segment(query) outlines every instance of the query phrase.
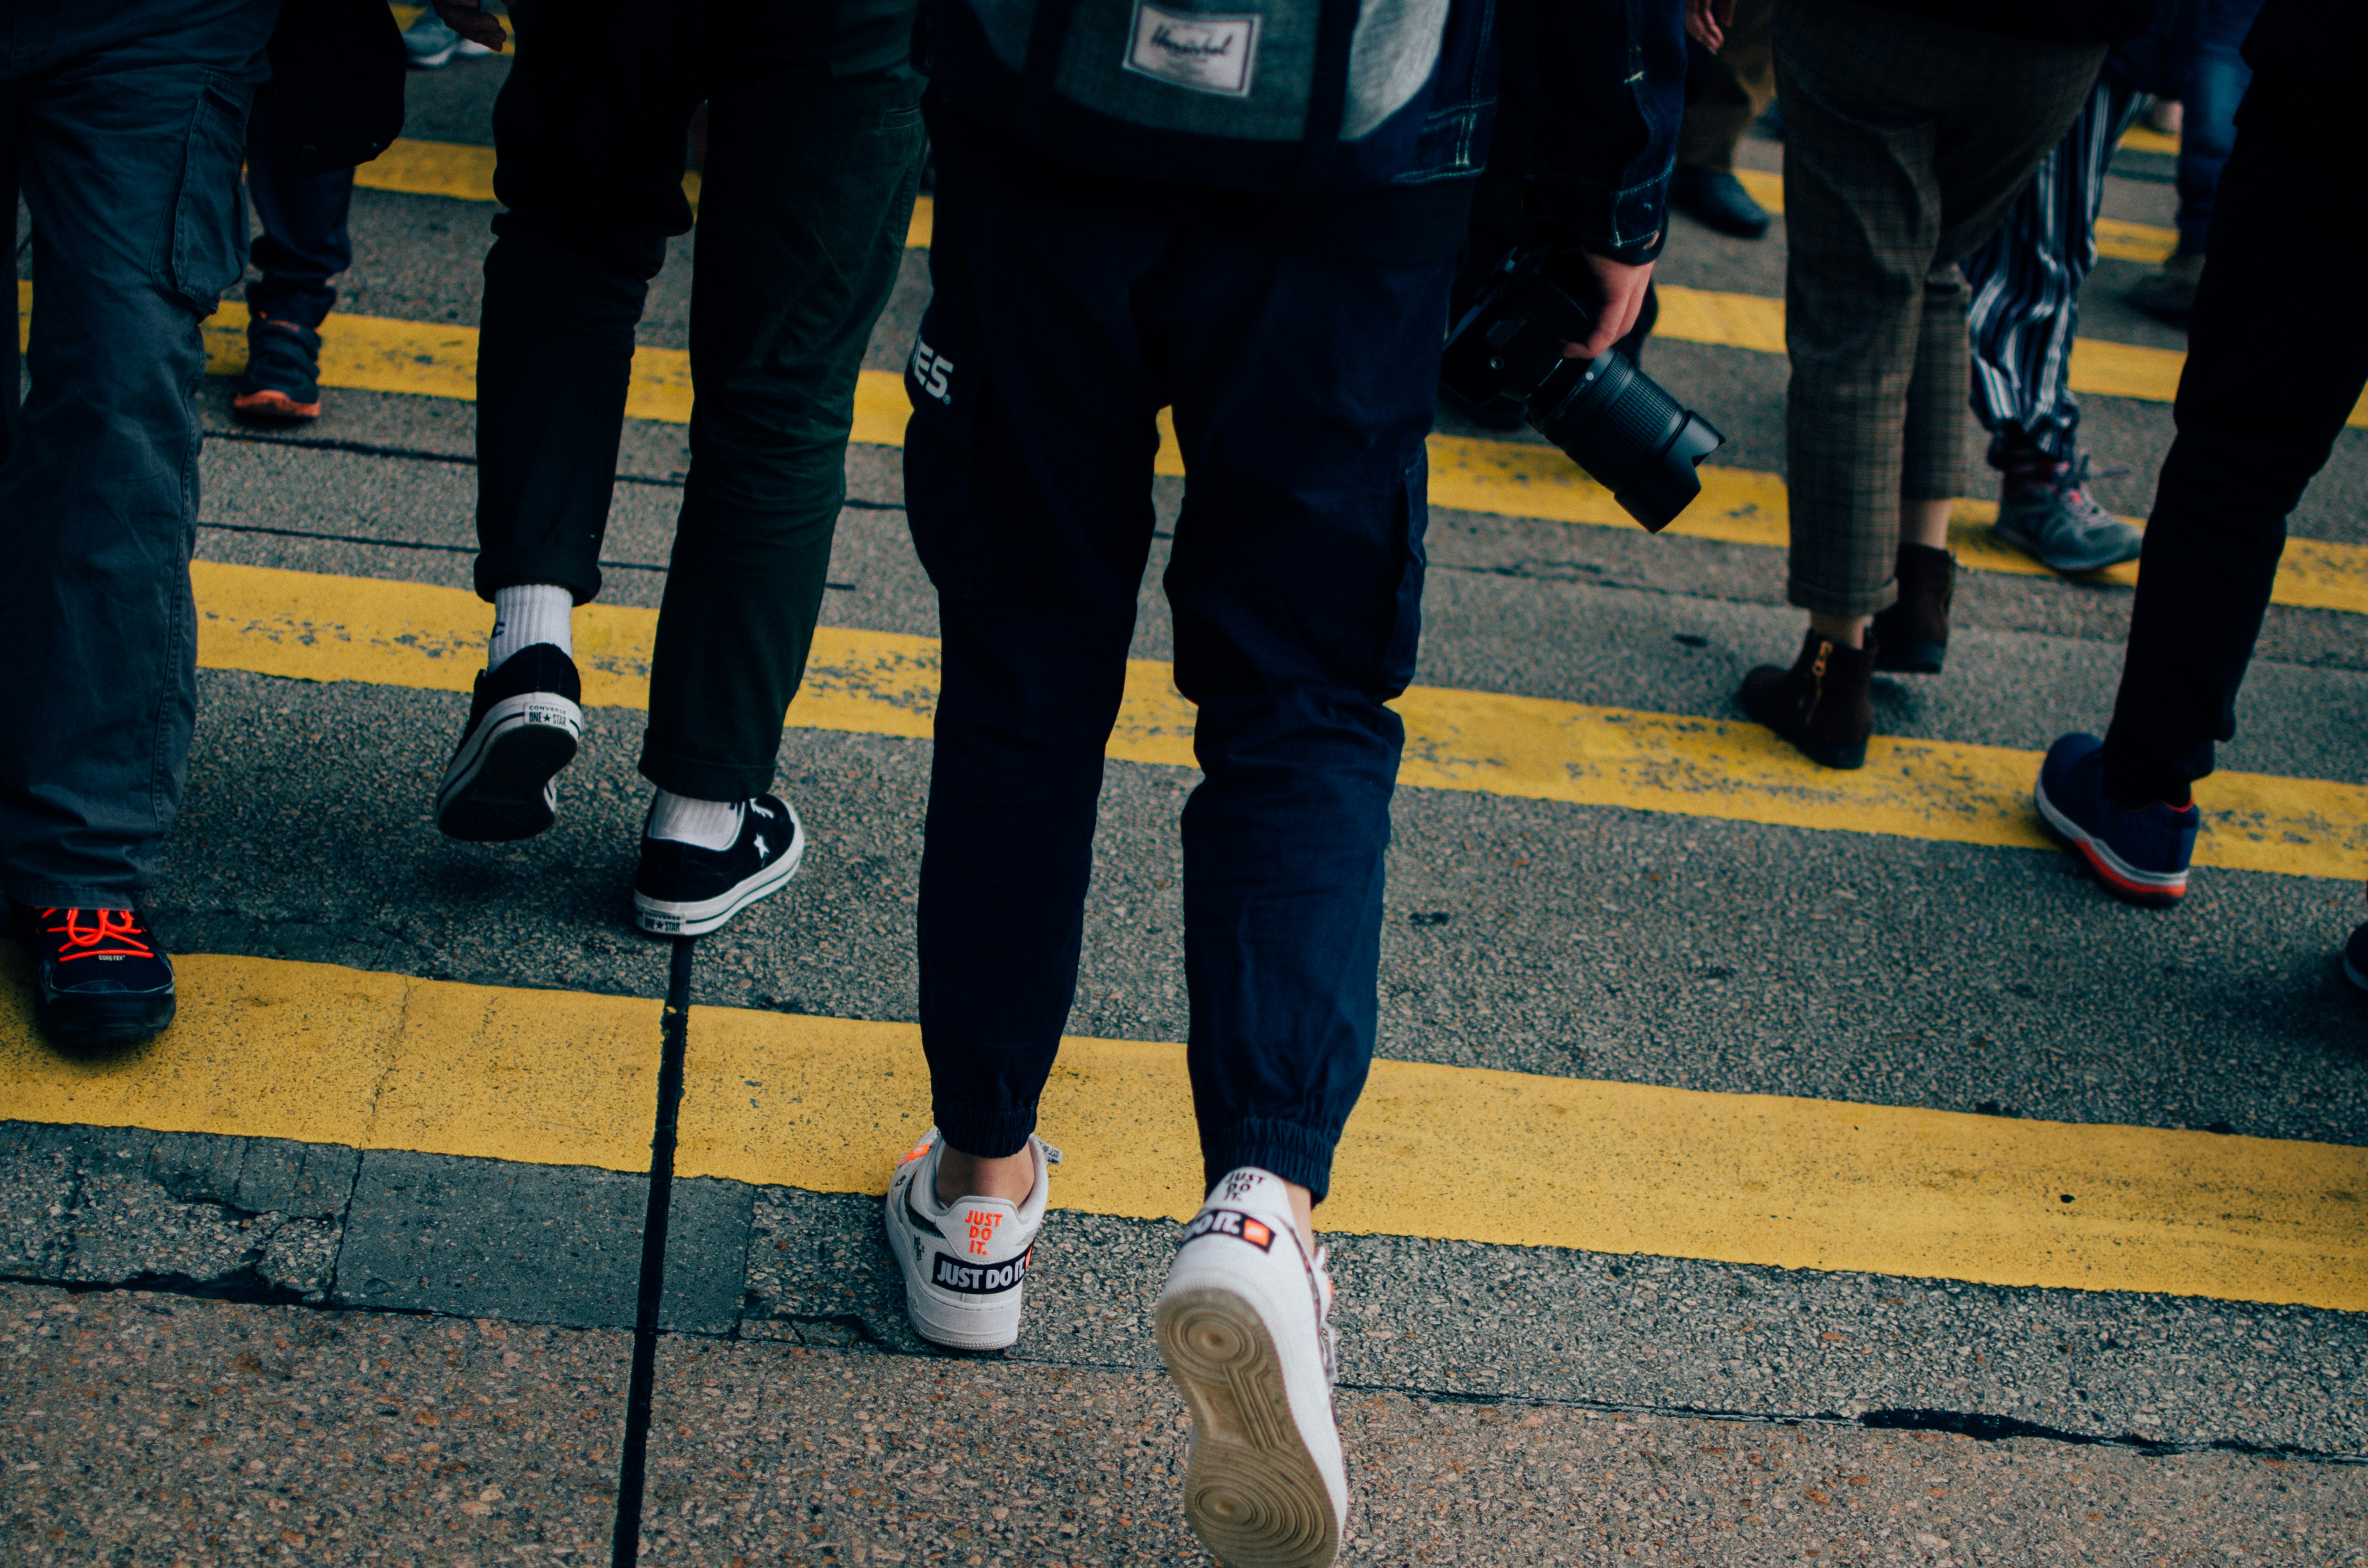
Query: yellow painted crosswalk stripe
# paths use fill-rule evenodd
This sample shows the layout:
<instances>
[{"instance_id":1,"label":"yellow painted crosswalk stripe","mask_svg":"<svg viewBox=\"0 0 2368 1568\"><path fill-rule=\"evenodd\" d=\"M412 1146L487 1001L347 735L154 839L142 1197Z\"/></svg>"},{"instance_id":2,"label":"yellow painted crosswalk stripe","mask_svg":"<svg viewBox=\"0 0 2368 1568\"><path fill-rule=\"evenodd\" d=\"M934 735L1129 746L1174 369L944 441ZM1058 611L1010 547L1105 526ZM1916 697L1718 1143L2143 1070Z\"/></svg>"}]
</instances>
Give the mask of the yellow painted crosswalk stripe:
<instances>
[{"instance_id":1,"label":"yellow painted crosswalk stripe","mask_svg":"<svg viewBox=\"0 0 2368 1568\"><path fill-rule=\"evenodd\" d=\"M1669 287L1658 290L1662 308L1654 330L1656 337L1770 353L1784 353L1785 301L1759 295ZM2161 403L2174 402L2185 358L2183 351L2082 338L2074 344L2068 382L2074 392ZM2351 426L2368 427L2368 394L2362 395L2348 420Z\"/></svg>"},{"instance_id":2,"label":"yellow painted crosswalk stripe","mask_svg":"<svg viewBox=\"0 0 2368 1568\"><path fill-rule=\"evenodd\" d=\"M2122 1126L2075 1125L1773 1096L1730 1095L1380 1060L1340 1144L1333 1195L1318 1215L1326 1230L2065 1289L2138 1291L2368 1311L2368 1149ZM619 997L452 983L286 960L198 955L179 959L180 1021L143 1050L93 1061L51 1052L32 1033L20 960L0 971L0 1119L309 1142L624 1171L645 1170L657 1064L658 1004ZM929 1124L928 1078L916 1026L697 1006L690 1016L677 1174L877 1196L896 1156ZM1065 1040L1042 1107L1043 1130L1065 1150L1053 1195L1061 1208L1127 1217L1184 1219L1198 1206L1200 1161L1182 1045L1076 1038Z\"/></svg>"},{"instance_id":3,"label":"yellow painted crosswalk stripe","mask_svg":"<svg viewBox=\"0 0 2368 1568\"><path fill-rule=\"evenodd\" d=\"M2176 229L2100 217L2094 225L2100 256L2156 265L2167 259L2177 246ZM1770 212L1782 214L1783 208L1782 175L1767 171L1737 168L1733 174L1752 199Z\"/></svg>"},{"instance_id":4,"label":"yellow painted crosswalk stripe","mask_svg":"<svg viewBox=\"0 0 2368 1568\"><path fill-rule=\"evenodd\" d=\"M1635 526L1609 494L1553 449L1539 444L1439 435L1430 437L1430 500L1437 506L1520 517L1628 528ZM327 387L470 400L474 397L477 332L472 327L336 314L324 325L320 376ZM1776 549L1785 547L1789 529L1787 492L1781 480L1765 472L1713 467L1702 471L1703 494L1668 532ZM2274 603L2368 614L2368 548L2290 538L2273 590ZM689 421L693 393L687 351L644 347L636 348L626 411L633 417L680 425ZM1989 532L1995 504L1968 500L1958 502L1952 527L1952 546L1970 569L2046 576L2046 568ZM865 370L859 381L851 438L860 443L901 446L910 409L897 374ZM205 326L212 374L234 375L245 365L245 307L227 301ZM1173 476L1183 472L1173 437L1166 426L1156 471ZM2097 575L2123 585L2136 581L2133 563ZM21 346L31 285L19 282Z\"/></svg>"},{"instance_id":5,"label":"yellow painted crosswalk stripe","mask_svg":"<svg viewBox=\"0 0 2368 1568\"><path fill-rule=\"evenodd\" d=\"M1877 737L1862 771L1820 770L1758 725L1450 688L1413 687L1395 705L1407 724L1402 784L1788 826L2018 848L2049 847L2029 801L2038 755L2010 748ZM472 593L454 587L201 562L194 564L200 665L290 678L467 691L481 663L490 612ZM2368 789L2333 781L2221 772L2196 786L2207 825L2194 855L2197 865L2324 878L2368 878ZM938 642L923 636L825 627L816 631L805 685L787 718L793 724L831 731L928 738L938 687ZM596 602L575 611L575 642L587 705L643 708L657 612ZM1163 662L1131 660L1121 711L1107 748L1120 761L1191 767L1194 714Z\"/></svg>"},{"instance_id":6,"label":"yellow painted crosswalk stripe","mask_svg":"<svg viewBox=\"0 0 2368 1568\"><path fill-rule=\"evenodd\" d=\"M495 150L489 146L399 138L379 157L356 168L355 185L369 189L481 202L495 202ZM916 203L906 238L907 248L928 246L933 218L929 199L921 197ZM692 170L683 176L683 186L696 213L702 191L701 174Z\"/></svg>"},{"instance_id":7,"label":"yellow painted crosswalk stripe","mask_svg":"<svg viewBox=\"0 0 2368 1568\"><path fill-rule=\"evenodd\" d=\"M376 158L355 168L355 184L361 188L486 202L495 200L494 187L495 152L490 146L399 138Z\"/></svg>"},{"instance_id":8,"label":"yellow painted crosswalk stripe","mask_svg":"<svg viewBox=\"0 0 2368 1568\"><path fill-rule=\"evenodd\" d=\"M2164 133L2141 125L2132 125L2123 133L2118 144L2120 148L2136 152L2176 156L2180 151L2180 137Z\"/></svg>"}]
</instances>

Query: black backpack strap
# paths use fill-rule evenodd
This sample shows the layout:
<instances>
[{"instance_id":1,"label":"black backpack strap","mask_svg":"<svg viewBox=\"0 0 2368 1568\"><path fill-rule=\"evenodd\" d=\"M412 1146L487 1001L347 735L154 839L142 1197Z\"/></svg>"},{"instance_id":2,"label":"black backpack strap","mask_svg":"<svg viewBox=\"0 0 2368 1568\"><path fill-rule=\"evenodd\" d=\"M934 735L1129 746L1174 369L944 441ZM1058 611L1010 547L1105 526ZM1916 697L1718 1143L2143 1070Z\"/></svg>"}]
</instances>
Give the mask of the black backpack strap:
<instances>
[{"instance_id":1,"label":"black backpack strap","mask_svg":"<svg viewBox=\"0 0 2368 1568\"><path fill-rule=\"evenodd\" d=\"M1360 0L1322 0L1307 115L1296 181L1301 187L1321 187L1331 173L1345 118L1351 47L1360 10Z\"/></svg>"}]
</instances>

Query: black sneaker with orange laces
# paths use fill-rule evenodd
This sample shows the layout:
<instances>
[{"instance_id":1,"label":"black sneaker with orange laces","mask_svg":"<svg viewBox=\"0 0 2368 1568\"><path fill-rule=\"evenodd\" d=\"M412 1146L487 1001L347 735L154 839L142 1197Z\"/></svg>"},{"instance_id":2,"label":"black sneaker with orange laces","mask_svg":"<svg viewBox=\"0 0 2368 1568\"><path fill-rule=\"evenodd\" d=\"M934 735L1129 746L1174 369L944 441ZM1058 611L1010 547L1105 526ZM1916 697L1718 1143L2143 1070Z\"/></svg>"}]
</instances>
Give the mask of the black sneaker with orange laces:
<instances>
[{"instance_id":1,"label":"black sneaker with orange laces","mask_svg":"<svg viewBox=\"0 0 2368 1568\"><path fill-rule=\"evenodd\" d=\"M101 1048L136 1043L158 1032L174 1021L176 1000L172 965L140 913L131 910L43 908L13 904L15 922L35 966L35 1017L38 1028L56 1046L74 1048Z\"/></svg>"}]
</instances>

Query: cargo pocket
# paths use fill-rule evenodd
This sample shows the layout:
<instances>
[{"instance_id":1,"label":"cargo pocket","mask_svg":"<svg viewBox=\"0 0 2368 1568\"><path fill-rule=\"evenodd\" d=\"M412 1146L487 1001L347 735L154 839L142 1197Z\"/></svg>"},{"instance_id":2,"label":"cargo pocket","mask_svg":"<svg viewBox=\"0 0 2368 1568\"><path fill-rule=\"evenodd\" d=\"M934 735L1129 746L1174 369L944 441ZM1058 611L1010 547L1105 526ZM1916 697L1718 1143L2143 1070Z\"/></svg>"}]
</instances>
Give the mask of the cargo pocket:
<instances>
[{"instance_id":1,"label":"cargo pocket","mask_svg":"<svg viewBox=\"0 0 2368 1568\"><path fill-rule=\"evenodd\" d=\"M199 97L187 131L169 241L159 267L158 287L201 317L214 313L222 292L241 279L247 259L246 215L241 183L245 128L253 92L245 86L218 77L210 80Z\"/></svg>"},{"instance_id":2,"label":"cargo pocket","mask_svg":"<svg viewBox=\"0 0 2368 1568\"><path fill-rule=\"evenodd\" d=\"M1385 678L1395 692L1402 692L1414 676L1419 650L1422 600L1427 573L1428 457L1426 449L1418 451L1413 462L1403 472L1398 540L1400 562L1391 630L1384 654Z\"/></svg>"},{"instance_id":3,"label":"cargo pocket","mask_svg":"<svg viewBox=\"0 0 2368 1568\"><path fill-rule=\"evenodd\" d=\"M905 459L907 520L917 553L935 587L947 597L961 598L984 590L991 581L997 555L990 520L978 516L973 496L973 442L981 403L989 396L983 354L947 308L943 290L924 315L905 369L905 386L914 412L907 437Z\"/></svg>"}]
</instances>

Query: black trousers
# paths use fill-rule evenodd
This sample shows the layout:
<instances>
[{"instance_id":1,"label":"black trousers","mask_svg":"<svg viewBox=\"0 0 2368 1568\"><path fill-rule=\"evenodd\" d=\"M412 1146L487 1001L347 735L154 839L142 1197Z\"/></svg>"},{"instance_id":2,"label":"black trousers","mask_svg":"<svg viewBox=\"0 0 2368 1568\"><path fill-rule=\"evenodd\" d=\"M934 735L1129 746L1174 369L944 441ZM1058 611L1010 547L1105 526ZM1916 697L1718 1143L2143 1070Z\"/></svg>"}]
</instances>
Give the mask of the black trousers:
<instances>
[{"instance_id":1,"label":"black trousers","mask_svg":"<svg viewBox=\"0 0 2368 1568\"><path fill-rule=\"evenodd\" d=\"M479 368L480 594L528 582L564 585L579 603L595 597L638 322L668 237L689 229L693 216L680 187L689 119L701 100L709 105L709 142L699 216L689 357L698 396L689 436L692 461L657 632L642 772L663 788L702 800L741 800L769 786L785 711L800 683L826 577L858 377L869 335L896 278L925 141L917 103L921 83L906 63L915 0L698 0L656 9L625 0L512 5L520 54L495 108L497 239L487 258Z\"/></svg>"},{"instance_id":2,"label":"black trousers","mask_svg":"<svg viewBox=\"0 0 2368 1568\"><path fill-rule=\"evenodd\" d=\"M262 276L245 291L251 316L266 316L318 330L338 298L332 279L351 267L352 250L348 222L356 170L347 168L299 176L284 167L283 139L268 134L271 120L285 109L267 95L253 112L247 153L248 192L260 232L251 244L251 258Z\"/></svg>"},{"instance_id":3,"label":"black trousers","mask_svg":"<svg viewBox=\"0 0 2368 1568\"><path fill-rule=\"evenodd\" d=\"M2191 782L2213 772L2215 743L2235 735L2235 704L2271 593L2289 515L2329 453L2368 381L2368 292L2360 288L2361 257L2368 234L2359 202L2327 199L2347 178L2340 116L2320 83L2264 65L2246 97L2236 147L2221 181L2211 250L2189 329L2190 349L2174 411L2179 434L2165 462L2146 538L2130 639L2104 760L2106 792L2123 804L2185 798Z\"/></svg>"}]
</instances>

